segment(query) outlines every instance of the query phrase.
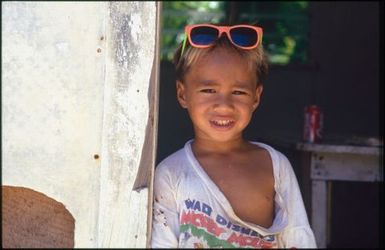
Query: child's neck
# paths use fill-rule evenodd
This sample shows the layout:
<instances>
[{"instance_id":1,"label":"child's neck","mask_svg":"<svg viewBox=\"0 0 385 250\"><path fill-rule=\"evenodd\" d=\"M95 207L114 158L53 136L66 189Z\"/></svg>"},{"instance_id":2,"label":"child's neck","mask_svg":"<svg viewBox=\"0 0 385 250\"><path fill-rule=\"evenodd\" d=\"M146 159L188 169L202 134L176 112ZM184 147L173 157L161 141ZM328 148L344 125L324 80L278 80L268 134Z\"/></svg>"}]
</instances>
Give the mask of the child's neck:
<instances>
[{"instance_id":1,"label":"child's neck","mask_svg":"<svg viewBox=\"0 0 385 250\"><path fill-rule=\"evenodd\" d=\"M214 141L209 139L201 138L195 138L193 142L192 147L194 152L208 153L212 153L227 154L231 152L237 152L243 150L250 144L241 137L238 138L228 141L222 142Z\"/></svg>"}]
</instances>

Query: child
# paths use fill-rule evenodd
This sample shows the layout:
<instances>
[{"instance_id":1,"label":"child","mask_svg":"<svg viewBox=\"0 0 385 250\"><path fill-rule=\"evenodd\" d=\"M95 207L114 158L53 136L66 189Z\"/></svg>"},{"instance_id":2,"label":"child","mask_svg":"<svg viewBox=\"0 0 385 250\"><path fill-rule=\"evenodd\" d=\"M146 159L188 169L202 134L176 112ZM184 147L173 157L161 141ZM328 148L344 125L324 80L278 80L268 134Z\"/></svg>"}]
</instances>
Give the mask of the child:
<instances>
[{"instance_id":1,"label":"child","mask_svg":"<svg viewBox=\"0 0 385 250\"><path fill-rule=\"evenodd\" d=\"M262 39L262 28L247 25L229 26L219 26L207 24L185 26L185 41L175 54L177 98L181 106L187 110L192 121L194 129L194 139L187 142L183 148L163 160L156 168L154 187L154 205L153 226L151 243L153 248L163 247L178 248L220 248L236 247L269 248L289 248L316 247L314 236L309 224L296 178L288 160L284 155L264 143L246 141L242 135L260 101L263 88L262 84L267 74L267 63L261 43Z\"/></svg>"}]
</instances>

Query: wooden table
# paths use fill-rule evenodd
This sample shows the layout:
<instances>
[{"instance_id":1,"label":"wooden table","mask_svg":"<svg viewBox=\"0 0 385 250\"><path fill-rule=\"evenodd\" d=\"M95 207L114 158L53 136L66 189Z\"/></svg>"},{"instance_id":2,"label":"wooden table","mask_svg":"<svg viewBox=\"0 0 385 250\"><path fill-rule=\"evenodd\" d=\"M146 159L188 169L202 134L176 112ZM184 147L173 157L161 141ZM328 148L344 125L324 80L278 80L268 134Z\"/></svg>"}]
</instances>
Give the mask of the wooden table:
<instances>
[{"instance_id":1,"label":"wooden table","mask_svg":"<svg viewBox=\"0 0 385 250\"><path fill-rule=\"evenodd\" d=\"M380 157L382 151L382 147L319 144L309 143L296 143L296 149L302 152L301 183L304 201L316 239L317 247L322 248L326 248L330 238L329 236L330 230L329 226L330 205L331 181L337 180L340 181L357 181L372 182L383 181L383 164Z\"/></svg>"}]
</instances>

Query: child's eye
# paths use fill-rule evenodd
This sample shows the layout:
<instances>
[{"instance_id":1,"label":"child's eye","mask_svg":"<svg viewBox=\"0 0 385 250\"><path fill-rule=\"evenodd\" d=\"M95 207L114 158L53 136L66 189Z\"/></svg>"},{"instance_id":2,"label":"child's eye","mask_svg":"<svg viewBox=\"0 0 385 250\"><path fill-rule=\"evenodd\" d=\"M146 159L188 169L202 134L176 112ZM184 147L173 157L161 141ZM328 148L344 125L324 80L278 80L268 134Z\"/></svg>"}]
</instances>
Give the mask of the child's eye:
<instances>
[{"instance_id":1,"label":"child's eye","mask_svg":"<svg viewBox=\"0 0 385 250\"><path fill-rule=\"evenodd\" d=\"M200 91L200 92L207 93L215 93L215 90L213 89L203 89L201 90Z\"/></svg>"},{"instance_id":2,"label":"child's eye","mask_svg":"<svg viewBox=\"0 0 385 250\"><path fill-rule=\"evenodd\" d=\"M234 93L232 94L239 95L246 95L247 93L243 91L239 91L237 90L232 92Z\"/></svg>"}]
</instances>

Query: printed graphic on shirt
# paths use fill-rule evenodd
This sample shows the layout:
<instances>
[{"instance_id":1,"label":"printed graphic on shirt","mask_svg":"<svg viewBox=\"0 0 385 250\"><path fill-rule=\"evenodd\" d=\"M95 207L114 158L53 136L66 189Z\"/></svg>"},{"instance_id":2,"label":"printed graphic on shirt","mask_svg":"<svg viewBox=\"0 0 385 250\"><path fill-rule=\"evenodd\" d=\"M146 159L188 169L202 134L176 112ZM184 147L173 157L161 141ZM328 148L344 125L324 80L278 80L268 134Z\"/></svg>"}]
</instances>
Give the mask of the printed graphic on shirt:
<instances>
[{"instance_id":1,"label":"printed graphic on shirt","mask_svg":"<svg viewBox=\"0 0 385 250\"><path fill-rule=\"evenodd\" d=\"M180 219L181 220L180 233L180 242L183 246L198 248L273 248L277 247L276 237L273 235L263 236L250 228L243 227L233 223L225 218L224 216L217 213L208 205L200 201L188 199L184 201L185 208L182 211Z\"/></svg>"}]
</instances>

